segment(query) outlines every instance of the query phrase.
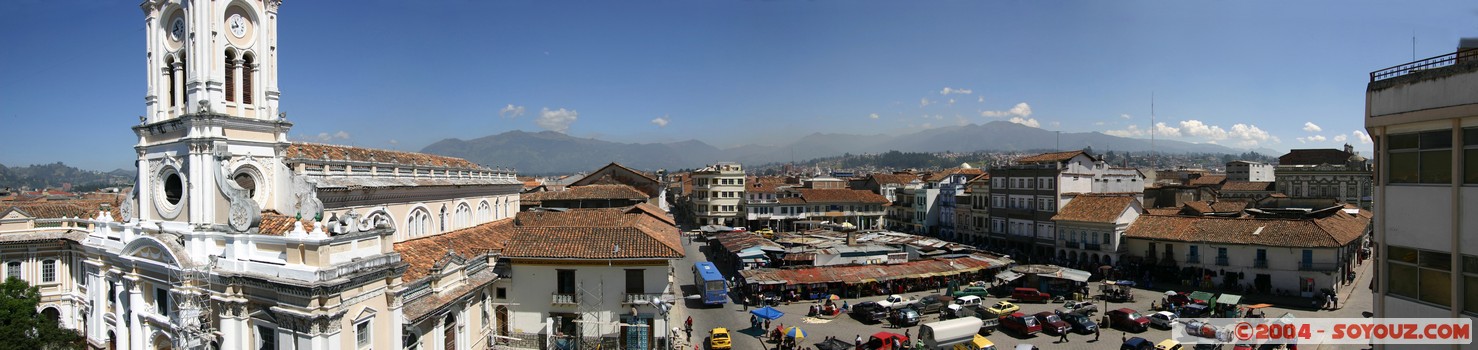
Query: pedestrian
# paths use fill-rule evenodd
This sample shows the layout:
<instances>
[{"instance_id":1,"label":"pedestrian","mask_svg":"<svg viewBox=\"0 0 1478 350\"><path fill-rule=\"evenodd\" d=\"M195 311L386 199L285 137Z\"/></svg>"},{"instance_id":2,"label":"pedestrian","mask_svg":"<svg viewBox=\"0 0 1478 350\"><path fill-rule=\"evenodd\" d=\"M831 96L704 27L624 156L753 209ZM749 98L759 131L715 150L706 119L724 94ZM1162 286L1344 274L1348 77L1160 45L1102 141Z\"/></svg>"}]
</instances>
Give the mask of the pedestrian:
<instances>
[{"instance_id":1,"label":"pedestrian","mask_svg":"<svg viewBox=\"0 0 1478 350\"><path fill-rule=\"evenodd\" d=\"M904 337L908 339L912 339L911 334L911 329L906 329L905 332Z\"/></svg>"},{"instance_id":2,"label":"pedestrian","mask_svg":"<svg viewBox=\"0 0 1478 350\"><path fill-rule=\"evenodd\" d=\"M1060 337L1058 341L1058 343L1064 343L1069 342L1069 338L1068 340L1067 335L1068 332L1064 331L1060 331L1062 332L1059 332Z\"/></svg>"},{"instance_id":3,"label":"pedestrian","mask_svg":"<svg viewBox=\"0 0 1478 350\"><path fill-rule=\"evenodd\" d=\"M746 311L748 310L750 302L750 296L746 295L745 295L743 299L742 306L743 304L743 310Z\"/></svg>"},{"instance_id":4,"label":"pedestrian","mask_svg":"<svg viewBox=\"0 0 1478 350\"><path fill-rule=\"evenodd\" d=\"M856 348L860 350L862 347L862 339L859 334L855 337L854 341Z\"/></svg>"},{"instance_id":5,"label":"pedestrian","mask_svg":"<svg viewBox=\"0 0 1478 350\"><path fill-rule=\"evenodd\" d=\"M1127 333L1126 333L1123 331L1121 331L1121 342L1127 341Z\"/></svg>"},{"instance_id":6,"label":"pedestrian","mask_svg":"<svg viewBox=\"0 0 1478 350\"><path fill-rule=\"evenodd\" d=\"M767 329L767 331L770 327L770 321L771 320L768 319L764 320L764 329Z\"/></svg>"},{"instance_id":7,"label":"pedestrian","mask_svg":"<svg viewBox=\"0 0 1478 350\"><path fill-rule=\"evenodd\" d=\"M1098 341L1100 336L1101 330L1099 327L1094 327L1095 337L1093 341L1096 342Z\"/></svg>"},{"instance_id":8,"label":"pedestrian","mask_svg":"<svg viewBox=\"0 0 1478 350\"><path fill-rule=\"evenodd\" d=\"M688 316L685 322L686 331L691 332L692 328L693 320L691 316Z\"/></svg>"}]
</instances>

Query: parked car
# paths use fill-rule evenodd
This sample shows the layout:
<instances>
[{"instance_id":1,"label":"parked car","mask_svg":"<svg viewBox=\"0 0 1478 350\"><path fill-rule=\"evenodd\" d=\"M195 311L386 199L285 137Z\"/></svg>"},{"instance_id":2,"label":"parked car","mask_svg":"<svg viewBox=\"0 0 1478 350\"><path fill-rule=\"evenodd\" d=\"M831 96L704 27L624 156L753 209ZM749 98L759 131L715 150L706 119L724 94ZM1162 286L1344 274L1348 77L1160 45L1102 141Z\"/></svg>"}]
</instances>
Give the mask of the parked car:
<instances>
[{"instance_id":1,"label":"parked car","mask_svg":"<svg viewBox=\"0 0 1478 350\"><path fill-rule=\"evenodd\" d=\"M1008 329L1022 336L1029 336L1037 333L1042 330L1042 325L1038 323L1035 317L1016 312L1001 318L1000 323L1002 328Z\"/></svg>"},{"instance_id":2,"label":"parked car","mask_svg":"<svg viewBox=\"0 0 1478 350\"><path fill-rule=\"evenodd\" d=\"M886 308L896 309L895 310L911 306L919 302L919 299L911 297L906 298L900 295L890 295L883 300L876 303Z\"/></svg>"},{"instance_id":3,"label":"parked car","mask_svg":"<svg viewBox=\"0 0 1478 350\"><path fill-rule=\"evenodd\" d=\"M891 324L899 328L916 326L919 323L920 315L914 308L905 308L904 309L898 310L891 315L889 319Z\"/></svg>"},{"instance_id":4,"label":"parked car","mask_svg":"<svg viewBox=\"0 0 1478 350\"><path fill-rule=\"evenodd\" d=\"M874 323L882 321L888 317L888 309L882 307L875 302L862 302L851 306L851 316L860 321L866 323Z\"/></svg>"},{"instance_id":5,"label":"parked car","mask_svg":"<svg viewBox=\"0 0 1478 350\"><path fill-rule=\"evenodd\" d=\"M1154 344L1144 338L1138 337L1130 337L1121 344L1120 350L1149 350L1153 349Z\"/></svg>"},{"instance_id":6,"label":"parked car","mask_svg":"<svg viewBox=\"0 0 1478 350\"><path fill-rule=\"evenodd\" d=\"M1175 314L1167 311L1160 311L1149 316L1150 321L1150 325L1164 329L1170 329L1178 318Z\"/></svg>"},{"instance_id":7,"label":"parked car","mask_svg":"<svg viewBox=\"0 0 1478 350\"><path fill-rule=\"evenodd\" d=\"M974 296L979 297L984 297L990 294L989 290L985 287L972 286L968 286L954 292L953 295L955 297Z\"/></svg>"},{"instance_id":8,"label":"parked car","mask_svg":"<svg viewBox=\"0 0 1478 350\"><path fill-rule=\"evenodd\" d=\"M952 303L967 307L972 306L976 306L980 305L983 301L982 297L974 296L963 296L953 300Z\"/></svg>"},{"instance_id":9,"label":"parked car","mask_svg":"<svg viewBox=\"0 0 1478 350\"><path fill-rule=\"evenodd\" d=\"M1173 339L1166 339L1155 345L1155 350L1181 350L1183 346L1177 341Z\"/></svg>"},{"instance_id":10,"label":"parked car","mask_svg":"<svg viewBox=\"0 0 1478 350\"><path fill-rule=\"evenodd\" d=\"M1092 317L1087 316L1080 313L1064 313L1059 315L1060 318L1071 326L1073 331L1085 334L1093 334L1098 328L1098 326Z\"/></svg>"},{"instance_id":11,"label":"parked car","mask_svg":"<svg viewBox=\"0 0 1478 350\"><path fill-rule=\"evenodd\" d=\"M1117 328L1124 330L1138 332L1142 332L1148 329L1149 319L1134 310L1126 308L1120 309L1112 310L1107 312L1111 326Z\"/></svg>"},{"instance_id":12,"label":"parked car","mask_svg":"<svg viewBox=\"0 0 1478 350\"><path fill-rule=\"evenodd\" d=\"M1034 288L1016 288L1012 290L1011 298L1019 302L1048 302L1052 300L1052 296L1048 293L1042 292Z\"/></svg>"},{"instance_id":13,"label":"parked car","mask_svg":"<svg viewBox=\"0 0 1478 350\"><path fill-rule=\"evenodd\" d=\"M1045 311L1033 315L1042 326L1043 330L1051 334L1059 335L1064 334L1071 330L1071 326L1060 318L1055 312Z\"/></svg>"},{"instance_id":14,"label":"parked car","mask_svg":"<svg viewBox=\"0 0 1478 350\"><path fill-rule=\"evenodd\" d=\"M718 328L714 328L710 330L709 339L709 349L731 349L732 345L728 330L725 328L720 327Z\"/></svg>"},{"instance_id":15,"label":"parked car","mask_svg":"<svg viewBox=\"0 0 1478 350\"><path fill-rule=\"evenodd\" d=\"M1068 301L1064 303L1063 308L1066 312L1079 313L1090 317L1098 311L1097 305L1090 301Z\"/></svg>"},{"instance_id":16,"label":"parked car","mask_svg":"<svg viewBox=\"0 0 1478 350\"><path fill-rule=\"evenodd\" d=\"M1184 306L1181 310L1180 315L1184 317L1201 317L1209 313L1209 309L1207 305L1195 303L1191 303Z\"/></svg>"},{"instance_id":17,"label":"parked car","mask_svg":"<svg viewBox=\"0 0 1478 350\"><path fill-rule=\"evenodd\" d=\"M986 316L993 317L1001 317L1019 311L1020 307L1012 303L1005 301L998 301L998 302L984 309Z\"/></svg>"},{"instance_id":18,"label":"parked car","mask_svg":"<svg viewBox=\"0 0 1478 350\"><path fill-rule=\"evenodd\" d=\"M953 301L953 297L941 295L932 295L921 298L916 307L920 314L940 313L945 308L943 307Z\"/></svg>"}]
</instances>

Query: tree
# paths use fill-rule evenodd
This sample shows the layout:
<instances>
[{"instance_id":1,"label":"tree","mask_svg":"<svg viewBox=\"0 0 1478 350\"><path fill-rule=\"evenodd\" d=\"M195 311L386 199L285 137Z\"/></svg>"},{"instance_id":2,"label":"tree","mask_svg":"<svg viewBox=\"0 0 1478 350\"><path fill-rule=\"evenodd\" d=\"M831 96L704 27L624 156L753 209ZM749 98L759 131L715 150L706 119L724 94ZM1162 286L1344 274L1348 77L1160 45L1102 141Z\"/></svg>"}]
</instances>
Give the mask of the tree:
<instances>
[{"instance_id":1,"label":"tree","mask_svg":"<svg viewBox=\"0 0 1478 350\"><path fill-rule=\"evenodd\" d=\"M39 290L21 279L10 277L0 287L0 339L5 339L0 344L0 350L21 349L80 349L83 344L80 336L74 331L61 328L57 320L50 319L36 310L40 300Z\"/></svg>"}]
</instances>

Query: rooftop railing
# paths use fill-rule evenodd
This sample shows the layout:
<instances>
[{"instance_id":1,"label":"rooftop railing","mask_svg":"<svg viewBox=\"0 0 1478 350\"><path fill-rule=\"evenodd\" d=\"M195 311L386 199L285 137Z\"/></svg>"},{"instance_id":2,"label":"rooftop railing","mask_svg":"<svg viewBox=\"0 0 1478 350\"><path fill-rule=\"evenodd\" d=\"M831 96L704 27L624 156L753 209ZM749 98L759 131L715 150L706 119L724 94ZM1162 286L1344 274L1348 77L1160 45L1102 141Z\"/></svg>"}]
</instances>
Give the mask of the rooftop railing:
<instances>
[{"instance_id":1,"label":"rooftop railing","mask_svg":"<svg viewBox=\"0 0 1478 350\"><path fill-rule=\"evenodd\" d=\"M1429 69L1448 66L1465 61L1472 60L1478 60L1478 48L1471 48L1407 63L1371 72L1370 77L1371 82L1393 78Z\"/></svg>"}]
</instances>

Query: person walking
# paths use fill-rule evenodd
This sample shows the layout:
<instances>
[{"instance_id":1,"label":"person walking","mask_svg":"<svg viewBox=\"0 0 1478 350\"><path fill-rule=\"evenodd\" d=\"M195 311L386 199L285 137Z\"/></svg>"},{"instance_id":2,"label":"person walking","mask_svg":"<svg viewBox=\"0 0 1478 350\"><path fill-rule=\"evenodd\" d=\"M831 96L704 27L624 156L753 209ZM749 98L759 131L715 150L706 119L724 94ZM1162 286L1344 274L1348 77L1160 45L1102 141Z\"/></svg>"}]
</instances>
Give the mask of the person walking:
<instances>
[{"instance_id":1,"label":"person walking","mask_svg":"<svg viewBox=\"0 0 1478 350\"><path fill-rule=\"evenodd\" d=\"M908 339L912 339L911 333L911 329L905 329L905 332L904 337Z\"/></svg>"},{"instance_id":2,"label":"person walking","mask_svg":"<svg viewBox=\"0 0 1478 350\"><path fill-rule=\"evenodd\" d=\"M1065 343L1070 341L1067 336L1068 332L1064 331L1062 331L1058 333L1060 335L1059 339L1057 343Z\"/></svg>"},{"instance_id":3,"label":"person walking","mask_svg":"<svg viewBox=\"0 0 1478 350\"><path fill-rule=\"evenodd\" d=\"M742 303L744 312L745 311L747 311L749 307L750 301L750 296L746 295L743 297L743 301Z\"/></svg>"},{"instance_id":4,"label":"person walking","mask_svg":"<svg viewBox=\"0 0 1478 350\"><path fill-rule=\"evenodd\" d=\"M862 339L860 335L861 334L857 334L854 340L855 345L858 350L862 350Z\"/></svg>"},{"instance_id":5,"label":"person walking","mask_svg":"<svg viewBox=\"0 0 1478 350\"><path fill-rule=\"evenodd\" d=\"M1095 333L1095 337L1093 341L1096 342L1098 341L1101 333L1101 329L1099 327L1095 327L1094 329Z\"/></svg>"}]
</instances>

